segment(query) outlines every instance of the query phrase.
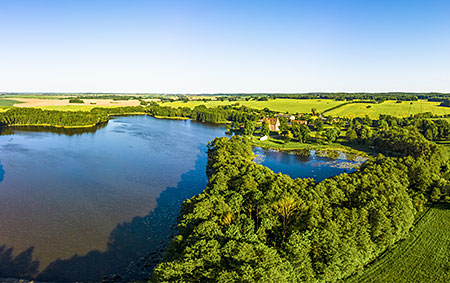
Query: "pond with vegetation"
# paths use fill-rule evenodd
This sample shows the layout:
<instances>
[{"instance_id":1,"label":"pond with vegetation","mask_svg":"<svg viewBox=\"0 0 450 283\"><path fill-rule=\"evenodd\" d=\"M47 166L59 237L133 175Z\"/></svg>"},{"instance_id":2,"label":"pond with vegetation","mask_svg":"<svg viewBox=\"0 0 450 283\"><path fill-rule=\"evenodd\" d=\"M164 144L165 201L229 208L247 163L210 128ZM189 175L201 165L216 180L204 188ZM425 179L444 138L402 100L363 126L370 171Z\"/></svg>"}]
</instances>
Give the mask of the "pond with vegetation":
<instances>
[{"instance_id":1,"label":"pond with vegetation","mask_svg":"<svg viewBox=\"0 0 450 283\"><path fill-rule=\"evenodd\" d=\"M24 128L3 131L0 137L0 248L0 273L2 277L37 278L42 281L87 280L100 280L106 275L118 273L131 278L139 278L139 259L149 252L157 264L161 251L173 235L175 223L183 201L201 192L207 184L206 169L206 144L215 137L224 135L224 127L189 121L163 120L145 116L117 117L101 127L89 130L60 130ZM256 161L276 171L295 177L310 177L319 180L345 172L351 172L358 161L348 161L342 156L334 160L312 154L308 157L255 148Z\"/></svg>"},{"instance_id":2,"label":"pond with vegetation","mask_svg":"<svg viewBox=\"0 0 450 283\"><path fill-rule=\"evenodd\" d=\"M253 150L256 155L254 161L271 169L276 173L281 173L290 175L293 178L312 178L319 182L329 177L343 173L347 173L354 172L358 166L362 164L366 159L358 156L357 158L348 158L344 153L336 152L338 154L332 157L324 156L322 153L315 150L299 152L294 151L289 153L280 151L255 147Z\"/></svg>"}]
</instances>

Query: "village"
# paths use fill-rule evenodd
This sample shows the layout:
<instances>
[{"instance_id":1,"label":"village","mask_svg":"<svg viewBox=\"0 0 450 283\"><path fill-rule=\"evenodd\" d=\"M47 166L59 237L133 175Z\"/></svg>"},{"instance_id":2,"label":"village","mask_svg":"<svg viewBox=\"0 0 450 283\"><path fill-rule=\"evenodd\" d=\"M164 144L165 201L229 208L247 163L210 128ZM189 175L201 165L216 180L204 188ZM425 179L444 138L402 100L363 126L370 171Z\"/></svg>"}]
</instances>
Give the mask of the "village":
<instances>
[{"instance_id":1,"label":"village","mask_svg":"<svg viewBox=\"0 0 450 283\"><path fill-rule=\"evenodd\" d=\"M266 115L264 114L257 122L249 121L241 123L235 122L226 126L229 132L246 136L253 136L261 142L270 140L274 142L281 143L297 142L302 143L313 143L322 144L334 142L341 134L341 130L348 125L348 121L330 116L327 117L313 110L311 113L297 114L294 115L285 113L281 113Z\"/></svg>"}]
</instances>

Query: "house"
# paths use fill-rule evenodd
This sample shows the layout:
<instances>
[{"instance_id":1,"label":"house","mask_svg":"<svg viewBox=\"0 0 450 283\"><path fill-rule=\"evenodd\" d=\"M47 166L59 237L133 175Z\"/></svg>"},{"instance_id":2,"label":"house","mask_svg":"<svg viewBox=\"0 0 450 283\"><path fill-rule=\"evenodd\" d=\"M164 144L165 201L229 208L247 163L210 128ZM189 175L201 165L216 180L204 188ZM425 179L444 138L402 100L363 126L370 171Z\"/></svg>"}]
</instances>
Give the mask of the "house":
<instances>
[{"instance_id":1,"label":"house","mask_svg":"<svg viewBox=\"0 0 450 283\"><path fill-rule=\"evenodd\" d=\"M271 131L279 131L280 122L278 117L274 118L265 118L264 117L263 122L266 123Z\"/></svg>"}]
</instances>

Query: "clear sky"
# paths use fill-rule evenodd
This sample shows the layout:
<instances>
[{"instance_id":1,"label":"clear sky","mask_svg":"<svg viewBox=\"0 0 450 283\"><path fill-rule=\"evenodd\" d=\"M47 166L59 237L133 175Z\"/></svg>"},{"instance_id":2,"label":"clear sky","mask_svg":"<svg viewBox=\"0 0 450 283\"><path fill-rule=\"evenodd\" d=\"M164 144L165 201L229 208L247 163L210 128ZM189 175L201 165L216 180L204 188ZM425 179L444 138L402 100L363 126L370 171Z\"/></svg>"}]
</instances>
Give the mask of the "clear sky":
<instances>
[{"instance_id":1,"label":"clear sky","mask_svg":"<svg viewBox=\"0 0 450 283\"><path fill-rule=\"evenodd\" d=\"M70 0L0 0L0 92L135 92L168 93L278 92L357 91L431 91L450 92L450 1L427 0L329 1L311 0L307 1L223 0L198 1Z\"/></svg>"}]
</instances>

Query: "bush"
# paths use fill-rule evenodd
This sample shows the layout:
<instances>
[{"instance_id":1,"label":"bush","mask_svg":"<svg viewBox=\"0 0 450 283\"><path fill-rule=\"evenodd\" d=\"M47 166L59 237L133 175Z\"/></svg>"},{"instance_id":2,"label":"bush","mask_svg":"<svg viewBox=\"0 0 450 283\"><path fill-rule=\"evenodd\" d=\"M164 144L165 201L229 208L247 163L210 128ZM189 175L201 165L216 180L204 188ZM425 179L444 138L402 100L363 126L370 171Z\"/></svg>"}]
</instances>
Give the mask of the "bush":
<instances>
[{"instance_id":1,"label":"bush","mask_svg":"<svg viewBox=\"0 0 450 283\"><path fill-rule=\"evenodd\" d=\"M69 103L71 103L84 104L84 101L78 98L71 98L69 101Z\"/></svg>"}]
</instances>

